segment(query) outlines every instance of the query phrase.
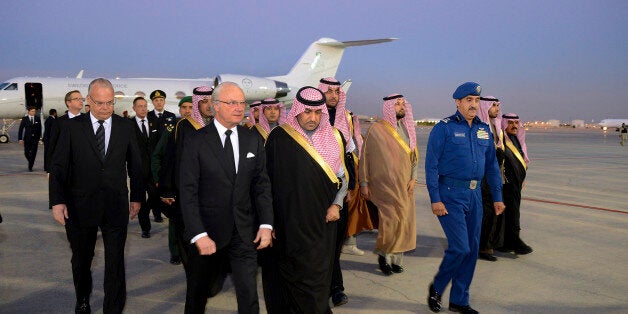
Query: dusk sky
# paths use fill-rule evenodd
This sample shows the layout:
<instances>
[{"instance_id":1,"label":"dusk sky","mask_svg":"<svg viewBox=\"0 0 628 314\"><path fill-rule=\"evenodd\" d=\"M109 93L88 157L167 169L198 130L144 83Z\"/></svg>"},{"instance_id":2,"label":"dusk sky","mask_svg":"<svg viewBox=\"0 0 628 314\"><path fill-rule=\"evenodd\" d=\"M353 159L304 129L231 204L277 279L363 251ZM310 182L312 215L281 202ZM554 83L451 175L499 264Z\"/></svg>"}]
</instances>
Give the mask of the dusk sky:
<instances>
[{"instance_id":1,"label":"dusk sky","mask_svg":"<svg viewBox=\"0 0 628 314\"><path fill-rule=\"evenodd\" d=\"M392 93L402 93L412 105L415 118L441 118L456 112L451 96L456 86L467 81L476 81L483 86L483 95L493 95L501 99L503 111L518 113L523 120L582 119L588 122L608 118L628 118L628 1L583 0L536 1L207 1L3 1L0 17L0 81L19 76L72 77L81 69L85 69L84 77L153 77L194 78L211 77L223 73L271 76L286 74L312 41L327 36L340 41L396 37L398 41L371 46L353 47L346 50L336 77L340 80L353 79L348 96L348 107L358 114L381 115L382 97Z\"/></svg>"}]
</instances>

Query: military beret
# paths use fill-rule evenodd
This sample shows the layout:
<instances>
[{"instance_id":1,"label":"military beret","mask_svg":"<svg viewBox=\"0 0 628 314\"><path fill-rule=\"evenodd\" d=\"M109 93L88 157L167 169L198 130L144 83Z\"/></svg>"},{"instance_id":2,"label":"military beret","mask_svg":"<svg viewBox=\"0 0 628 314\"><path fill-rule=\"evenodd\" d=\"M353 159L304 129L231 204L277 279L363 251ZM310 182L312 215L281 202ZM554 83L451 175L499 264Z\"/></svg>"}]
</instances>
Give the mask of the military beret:
<instances>
[{"instance_id":1,"label":"military beret","mask_svg":"<svg viewBox=\"0 0 628 314\"><path fill-rule=\"evenodd\" d=\"M161 90L154 90L150 95L150 99L152 100L156 98L166 98L166 93Z\"/></svg>"},{"instance_id":2,"label":"military beret","mask_svg":"<svg viewBox=\"0 0 628 314\"><path fill-rule=\"evenodd\" d=\"M480 96L481 92L481 87L478 83L472 82L466 82L461 85L457 88L453 94L453 99L461 99L465 97L470 95L475 96Z\"/></svg>"},{"instance_id":3,"label":"military beret","mask_svg":"<svg viewBox=\"0 0 628 314\"><path fill-rule=\"evenodd\" d=\"M178 105L179 107L184 103L189 102L187 103L192 103L193 101L193 100L192 96L188 96L184 97L180 100Z\"/></svg>"}]
</instances>

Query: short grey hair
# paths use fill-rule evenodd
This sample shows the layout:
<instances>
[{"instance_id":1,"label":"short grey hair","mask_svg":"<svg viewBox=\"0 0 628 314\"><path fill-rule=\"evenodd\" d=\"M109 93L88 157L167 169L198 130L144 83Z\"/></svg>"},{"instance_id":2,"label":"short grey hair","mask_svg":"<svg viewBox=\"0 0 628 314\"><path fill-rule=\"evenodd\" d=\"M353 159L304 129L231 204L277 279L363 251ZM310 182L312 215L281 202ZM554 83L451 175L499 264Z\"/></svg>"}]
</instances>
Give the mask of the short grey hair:
<instances>
[{"instance_id":1,"label":"short grey hair","mask_svg":"<svg viewBox=\"0 0 628 314\"><path fill-rule=\"evenodd\" d=\"M211 101L213 102L217 102L221 93L223 86L234 86L240 89L241 89L239 85L236 83L228 81L224 82L223 82L215 87L213 90L211 97Z\"/></svg>"},{"instance_id":2,"label":"short grey hair","mask_svg":"<svg viewBox=\"0 0 628 314\"><path fill-rule=\"evenodd\" d=\"M112 90L114 90L112 83L108 80L104 78L97 78L90 82L88 89L88 95L91 95L91 91L93 86L98 85L102 87L108 88Z\"/></svg>"}]
</instances>

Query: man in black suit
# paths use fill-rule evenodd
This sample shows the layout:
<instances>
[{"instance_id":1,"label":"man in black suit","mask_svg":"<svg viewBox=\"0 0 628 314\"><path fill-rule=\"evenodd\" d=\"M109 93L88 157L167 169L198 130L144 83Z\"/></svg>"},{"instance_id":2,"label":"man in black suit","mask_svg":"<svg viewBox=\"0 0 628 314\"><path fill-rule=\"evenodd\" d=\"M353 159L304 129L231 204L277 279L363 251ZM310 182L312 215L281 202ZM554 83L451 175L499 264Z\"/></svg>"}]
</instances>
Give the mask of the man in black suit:
<instances>
[{"instance_id":1,"label":"man in black suit","mask_svg":"<svg viewBox=\"0 0 628 314\"><path fill-rule=\"evenodd\" d=\"M187 236L191 243L189 262L191 275L187 281L186 313L204 313L207 300L209 286L219 278L224 260L230 262L232 277L235 286L239 313L259 313L256 277L257 267L256 244L258 250L270 246L273 217L270 183L266 171L263 139L251 130L239 125L244 116L245 98L243 91L233 82L224 82L214 89L211 100L214 107L215 117L206 127L189 135L183 147L180 166L180 184L181 208Z\"/></svg>"},{"instance_id":2,"label":"man in black suit","mask_svg":"<svg viewBox=\"0 0 628 314\"><path fill-rule=\"evenodd\" d=\"M57 112L55 108L49 110L49 115L46 119L44 123L44 131L42 139L44 146L44 169L47 173L48 172L48 168L47 167L50 161L48 159L49 154L48 153L49 146L49 142L52 126L54 124L57 117Z\"/></svg>"},{"instance_id":3,"label":"man in black suit","mask_svg":"<svg viewBox=\"0 0 628 314\"><path fill-rule=\"evenodd\" d=\"M134 132L132 124L128 120L113 114L113 106L115 102L113 86L108 80L100 78L89 83L88 100L92 107L90 114L82 115L67 121L62 129L52 159L49 186L49 197L54 219L65 227L72 252L72 269L77 301L75 309L77 313L90 313L89 299L92 289L91 268L98 228L101 230L104 244L105 268L103 313L121 313L125 305L126 295L124 252L129 216L133 219L137 215L144 192L142 182L141 159L137 144L130 135ZM127 171L130 178L130 205L127 184Z\"/></svg>"},{"instance_id":4,"label":"man in black suit","mask_svg":"<svg viewBox=\"0 0 628 314\"><path fill-rule=\"evenodd\" d=\"M164 110L166 95L166 93L161 90L155 90L149 95L154 108L147 114L149 125L156 130L155 136L158 140L162 136L164 129L168 126L173 126L176 122L176 117L174 113ZM155 222L163 222L163 217L162 219L160 204L156 204L156 206L152 207Z\"/></svg>"},{"instance_id":5,"label":"man in black suit","mask_svg":"<svg viewBox=\"0 0 628 314\"><path fill-rule=\"evenodd\" d=\"M142 169L144 185L148 195L148 199L144 198L138 216L139 222L142 232L142 238L150 238L151 223L149 215L150 209L160 206L159 199L155 183L152 176L151 167L151 157L155 146L158 139L156 129L147 120L147 101L142 97L136 97L133 102L133 109L136 114L134 118L130 118L135 130L135 138L139 148L142 159Z\"/></svg>"},{"instance_id":6,"label":"man in black suit","mask_svg":"<svg viewBox=\"0 0 628 314\"><path fill-rule=\"evenodd\" d=\"M50 165L52 161L52 157L62 128L65 122L81 114L81 110L83 107L84 99L80 91L76 90L72 90L65 94L65 102L67 109L68 107L67 113L57 118L51 126L50 133L48 137L48 144L45 148L44 170L49 173L50 171Z\"/></svg>"},{"instance_id":7,"label":"man in black suit","mask_svg":"<svg viewBox=\"0 0 628 314\"><path fill-rule=\"evenodd\" d=\"M28 170L32 172L33 165L37 154L38 145L42 130L41 121L39 116L35 116L36 112L36 108L32 107L28 107L28 115L22 118L19 128L18 139L19 143L24 146L24 153L28 163Z\"/></svg>"}]
</instances>

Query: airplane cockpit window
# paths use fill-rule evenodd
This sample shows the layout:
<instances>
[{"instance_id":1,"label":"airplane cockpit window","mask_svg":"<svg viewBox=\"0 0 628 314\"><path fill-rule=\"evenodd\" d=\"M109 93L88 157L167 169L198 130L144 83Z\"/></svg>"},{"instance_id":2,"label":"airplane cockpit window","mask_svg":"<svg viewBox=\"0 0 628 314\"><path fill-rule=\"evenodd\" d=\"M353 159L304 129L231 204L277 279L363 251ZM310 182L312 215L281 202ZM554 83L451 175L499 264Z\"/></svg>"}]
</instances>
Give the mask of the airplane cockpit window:
<instances>
[{"instance_id":1,"label":"airplane cockpit window","mask_svg":"<svg viewBox=\"0 0 628 314\"><path fill-rule=\"evenodd\" d=\"M185 97L186 95L185 93L181 91L177 91L175 94L176 99L180 100L181 99Z\"/></svg>"},{"instance_id":2,"label":"airplane cockpit window","mask_svg":"<svg viewBox=\"0 0 628 314\"><path fill-rule=\"evenodd\" d=\"M17 90L17 83L2 83L1 86L3 90Z\"/></svg>"},{"instance_id":3,"label":"airplane cockpit window","mask_svg":"<svg viewBox=\"0 0 628 314\"><path fill-rule=\"evenodd\" d=\"M0 83L0 90L4 89L5 86L9 85L9 83Z\"/></svg>"}]
</instances>

